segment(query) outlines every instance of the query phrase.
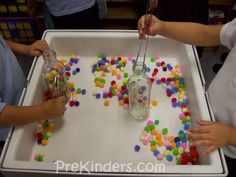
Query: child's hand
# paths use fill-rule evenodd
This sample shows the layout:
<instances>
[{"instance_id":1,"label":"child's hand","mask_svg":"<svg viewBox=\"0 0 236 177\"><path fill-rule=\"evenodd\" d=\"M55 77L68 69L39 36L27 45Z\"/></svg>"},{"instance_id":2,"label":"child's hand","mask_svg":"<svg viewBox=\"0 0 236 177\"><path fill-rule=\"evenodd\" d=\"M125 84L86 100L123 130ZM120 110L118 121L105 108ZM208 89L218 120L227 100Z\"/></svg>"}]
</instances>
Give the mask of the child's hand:
<instances>
[{"instance_id":1,"label":"child's hand","mask_svg":"<svg viewBox=\"0 0 236 177\"><path fill-rule=\"evenodd\" d=\"M202 153L207 154L215 150L228 144L229 144L229 140L231 137L231 131L232 127L229 126L222 123L216 122L206 121L202 120L198 120L197 122L200 126L201 127L194 128L190 128L189 130L190 134L187 135L187 137L193 139L194 141L190 143L190 145L195 146L207 146L207 149Z\"/></svg>"},{"instance_id":2,"label":"child's hand","mask_svg":"<svg viewBox=\"0 0 236 177\"><path fill-rule=\"evenodd\" d=\"M43 104L43 112L45 116L46 119L55 118L61 117L64 113L66 110L65 104L65 100L66 100L64 96L59 97L54 99L51 99L47 101Z\"/></svg>"},{"instance_id":3,"label":"child's hand","mask_svg":"<svg viewBox=\"0 0 236 177\"><path fill-rule=\"evenodd\" d=\"M139 36L140 39L145 39L145 34L147 35L154 36L158 34L160 29L161 29L161 27L162 21L158 19L158 18L153 15L149 14L145 15L143 15L139 20L138 22Z\"/></svg>"},{"instance_id":4,"label":"child's hand","mask_svg":"<svg viewBox=\"0 0 236 177\"><path fill-rule=\"evenodd\" d=\"M29 56L40 56L45 50L49 48L47 42L44 40L38 40L36 41L32 44L28 46L28 50L27 52Z\"/></svg>"}]
</instances>

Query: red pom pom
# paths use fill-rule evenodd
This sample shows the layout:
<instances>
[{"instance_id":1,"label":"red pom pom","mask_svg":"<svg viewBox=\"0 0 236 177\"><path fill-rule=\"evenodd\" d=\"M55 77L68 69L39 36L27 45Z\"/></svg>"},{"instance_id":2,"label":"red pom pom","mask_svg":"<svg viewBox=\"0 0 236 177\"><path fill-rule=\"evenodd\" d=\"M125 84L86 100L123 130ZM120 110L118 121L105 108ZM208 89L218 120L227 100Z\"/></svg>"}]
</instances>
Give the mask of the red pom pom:
<instances>
[{"instance_id":1,"label":"red pom pom","mask_svg":"<svg viewBox=\"0 0 236 177\"><path fill-rule=\"evenodd\" d=\"M69 103L69 104L72 108L75 104L75 103L72 99Z\"/></svg>"}]
</instances>

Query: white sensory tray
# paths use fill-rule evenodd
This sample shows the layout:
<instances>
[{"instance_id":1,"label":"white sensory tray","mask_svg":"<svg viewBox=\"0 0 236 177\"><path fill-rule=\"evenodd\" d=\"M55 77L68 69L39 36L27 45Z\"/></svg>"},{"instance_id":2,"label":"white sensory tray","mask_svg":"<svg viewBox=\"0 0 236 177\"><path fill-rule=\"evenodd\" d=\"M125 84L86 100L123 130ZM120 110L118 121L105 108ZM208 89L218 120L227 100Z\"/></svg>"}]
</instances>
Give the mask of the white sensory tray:
<instances>
[{"instance_id":1,"label":"white sensory tray","mask_svg":"<svg viewBox=\"0 0 236 177\"><path fill-rule=\"evenodd\" d=\"M46 40L51 48L55 50L59 58L64 57L68 57L72 54L79 54L80 58L78 65L81 70L78 77L73 77L73 81L81 88L85 88L87 92L85 96L79 95L80 105L78 108L66 106L68 109L63 118L54 121L55 125L55 129L50 138L47 146L38 146L33 136L37 124L35 123L20 127L15 127L9 135L1 160L1 169L6 177L13 176L52 176L56 175L56 166L53 162L56 160L60 160L68 164L78 163L86 164L87 161L91 165L96 163L101 165L110 164L132 164L130 169L120 168L116 171L111 172L103 171L96 172L90 169L92 175L97 175L120 176L118 175L135 176L226 176L227 170L223 154L221 150L215 151L208 156L204 156L200 155L200 161L201 165L176 165L175 161L169 162L165 160L159 161L152 155L149 146L145 146L139 141L139 137L147 121L136 121L128 117L127 110L119 106L116 98L112 98L109 107L104 107L103 103L104 99L96 99L92 94L94 87L94 77L91 71L91 64L97 61L98 54L104 54L110 58L112 56L120 56L125 57L132 56L136 56L139 44L137 31L131 31L69 30L49 30L44 33L42 38ZM189 100L192 126L195 126L195 120L202 118L206 120L214 120L204 87L205 83L202 74L195 47L178 42L170 39L158 36L149 38L149 46L147 54L147 66L151 65L149 57L158 55L161 59L173 65L179 64L185 80L186 88L186 93ZM158 102L158 106L152 108L149 117L154 120L159 117L160 123L160 128L167 127L172 135L176 136L182 125L178 117L179 112L175 109L171 107L170 100L166 97L164 89L160 86L153 84L151 96L151 100L156 99ZM43 59L39 56L33 63L28 79L28 85L22 96L22 104L27 105L36 104L42 102L43 95L41 77L41 72L43 64ZM165 171L162 173L157 173L153 170L136 171L139 163L152 165L164 163ZM36 162L32 159L34 152L41 151L45 153L45 158L43 162ZM74 175L82 175L80 171L75 172L69 171L65 168L58 173L65 176ZM135 152L133 147L137 144L141 145L141 152ZM131 63L125 70L131 74ZM111 79L117 80L109 75L107 82ZM82 173L87 176L89 173ZM200 154L203 149L199 149Z\"/></svg>"}]
</instances>

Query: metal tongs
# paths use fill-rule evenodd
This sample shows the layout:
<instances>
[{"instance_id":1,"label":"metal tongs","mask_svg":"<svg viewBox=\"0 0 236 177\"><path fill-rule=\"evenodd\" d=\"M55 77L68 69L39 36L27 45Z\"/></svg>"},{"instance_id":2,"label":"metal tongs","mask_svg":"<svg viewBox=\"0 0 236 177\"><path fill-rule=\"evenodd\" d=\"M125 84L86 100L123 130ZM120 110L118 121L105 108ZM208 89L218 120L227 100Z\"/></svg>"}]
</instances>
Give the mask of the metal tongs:
<instances>
[{"instance_id":1,"label":"metal tongs","mask_svg":"<svg viewBox=\"0 0 236 177\"><path fill-rule=\"evenodd\" d=\"M147 7L146 5L146 10L144 22L144 35L146 35L147 27L147 15L150 14L151 14L150 22L152 20L152 16L155 9L158 5L158 0L148 0ZM142 64L143 62L143 67L145 67L145 61L147 49L149 40L149 36L147 34L147 37L145 47L143 60ZM142 39L141 38L140 43L137 56L134 64L133 66L134 68L137 63L139 59L140 52L142 47L142 44L144 39Z\"/></svg>"}]
</instances>

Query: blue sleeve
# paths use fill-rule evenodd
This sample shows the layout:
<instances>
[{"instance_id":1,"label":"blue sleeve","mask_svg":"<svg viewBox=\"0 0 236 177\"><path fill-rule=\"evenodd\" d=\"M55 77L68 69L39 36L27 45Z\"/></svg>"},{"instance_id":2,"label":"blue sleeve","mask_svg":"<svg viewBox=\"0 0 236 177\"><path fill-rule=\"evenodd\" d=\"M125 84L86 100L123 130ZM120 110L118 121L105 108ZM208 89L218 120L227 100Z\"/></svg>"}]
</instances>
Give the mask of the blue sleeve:
<instances>
[{"instance_id":1,"label":"blue sleeve","mask_svg":"<svg viewBox=\"0 0 236 177\"><path fill-rule=\"evenodd\" d=\"M0 125L0 141L5 141L8 135L10 128L10 126L6 126ZM1 113L3 109L4 109L7 104L7 103L0 102L0 111Z\"/></svg>"},{"instance_id":2,"label":"blue sleeve","mask_svg":"<svg viewBox=\"0 0 236 177\"><path fill-rule=\"evenodd\" d=\"M4 108L5 108L6 104L7 103L0 102L0 111L1 113Z\"/></svg>"}]
</instances>

